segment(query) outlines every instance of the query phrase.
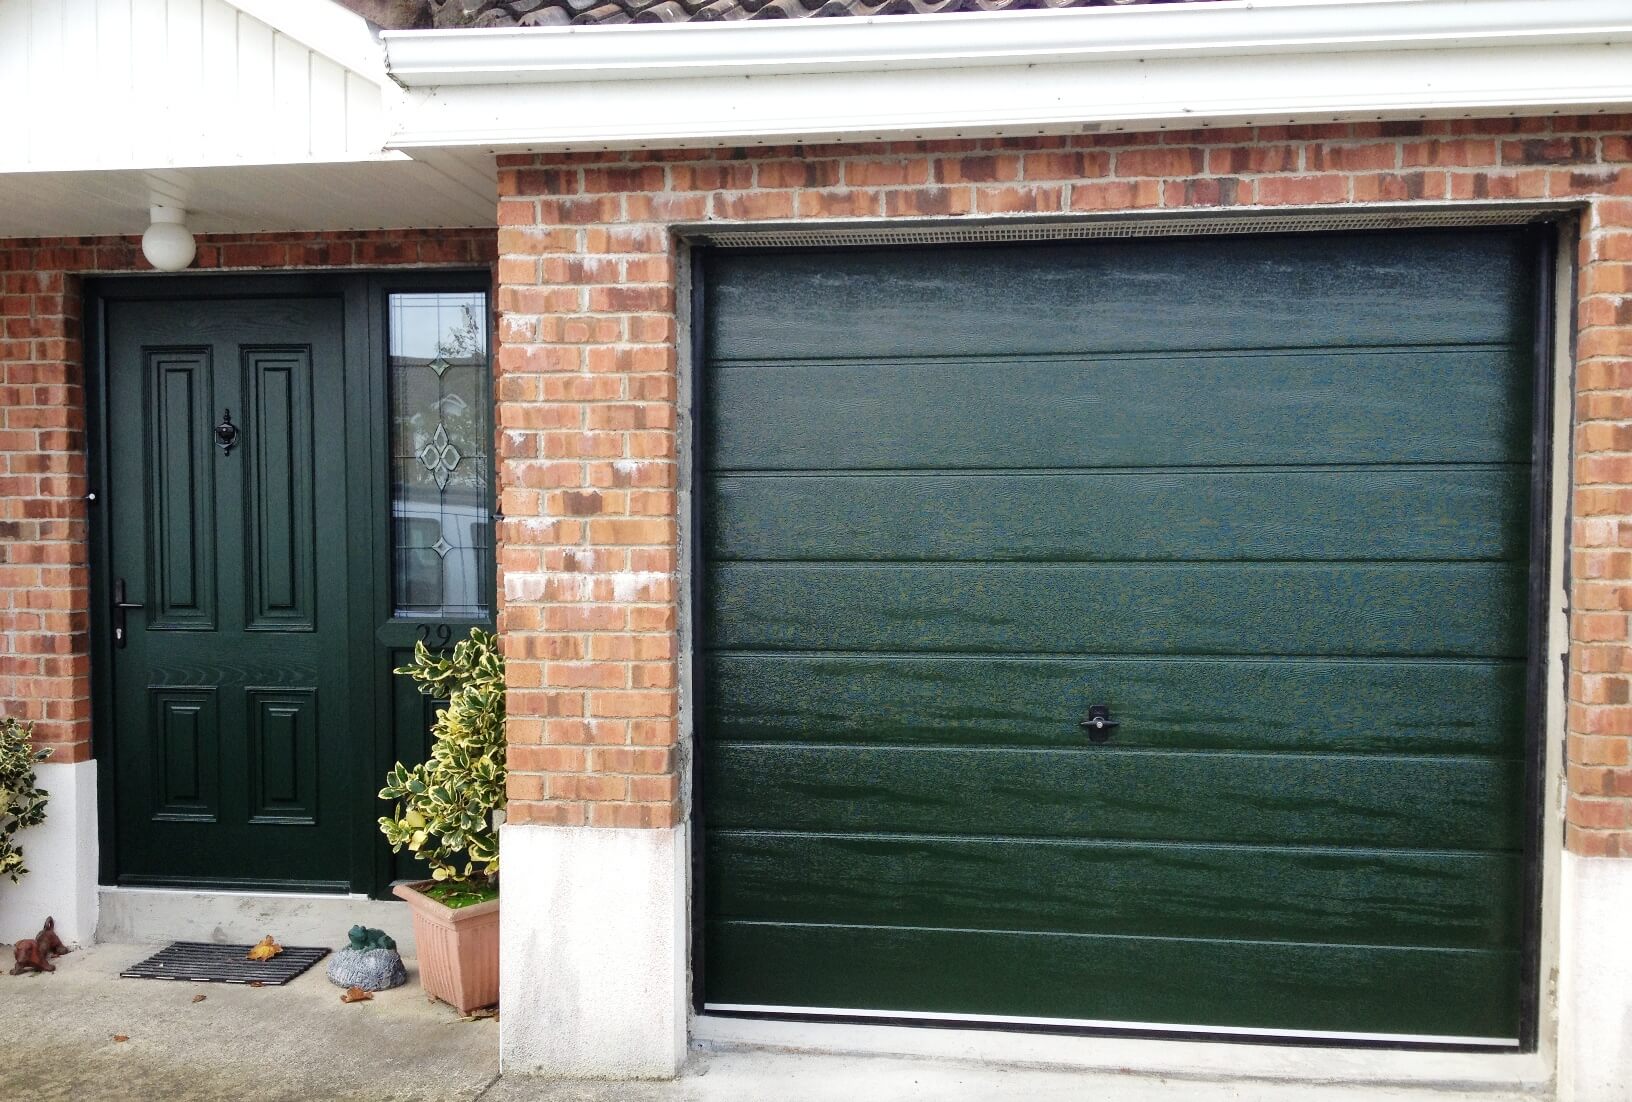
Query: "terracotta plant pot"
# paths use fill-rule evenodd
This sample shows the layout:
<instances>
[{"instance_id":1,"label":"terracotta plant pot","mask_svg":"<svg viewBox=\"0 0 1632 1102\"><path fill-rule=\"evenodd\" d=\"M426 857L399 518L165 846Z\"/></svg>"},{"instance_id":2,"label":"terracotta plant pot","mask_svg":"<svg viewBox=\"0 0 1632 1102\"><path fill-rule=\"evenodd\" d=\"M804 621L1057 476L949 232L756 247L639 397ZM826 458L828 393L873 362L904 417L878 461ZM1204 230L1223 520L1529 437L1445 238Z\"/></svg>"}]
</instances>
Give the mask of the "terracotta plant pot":
<instances>
[{"instance_id":1,"label":"terracotta plant pot","mask_svg":"<svg viewBox=\"0 0 1632 1102\"><path fill-rule=\"evenodd\" d=\"M464 1013L496 1003L499 996L499 898L454 910L421 893L434 882L426 881L414 884L396 884L392 893L407 902L411 910L421 984L426 993L451 1005Z\"/></svg>"}]
</instances>

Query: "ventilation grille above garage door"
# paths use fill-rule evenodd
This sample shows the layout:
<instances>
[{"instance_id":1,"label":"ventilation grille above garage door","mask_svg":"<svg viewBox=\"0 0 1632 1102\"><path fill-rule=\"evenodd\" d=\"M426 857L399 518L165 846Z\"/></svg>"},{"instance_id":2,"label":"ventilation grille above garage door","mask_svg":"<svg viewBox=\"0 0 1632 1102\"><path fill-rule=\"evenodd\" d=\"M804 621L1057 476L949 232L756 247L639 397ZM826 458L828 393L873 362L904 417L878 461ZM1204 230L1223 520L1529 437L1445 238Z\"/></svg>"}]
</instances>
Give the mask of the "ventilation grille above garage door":
<instances>
[{"instance_id":1,"label":"ventilation grille above garage door","mask_svg":"<svg viewBox=\"0 0 1632 1102\"><path fill-rule=\"evenodd\" d=\"M760 224L696 227L690 235L695 240L712 245L736 248L779 248L1016 242L1257 233L1291 233L1515 225L1555 220L1568 213L1569 207L1475 207L1276 212L1218 216L1164 217L1095 217L1072 221L1010 218L983 221L877 222L831 226Z\"/></svg>"}]
</instances>

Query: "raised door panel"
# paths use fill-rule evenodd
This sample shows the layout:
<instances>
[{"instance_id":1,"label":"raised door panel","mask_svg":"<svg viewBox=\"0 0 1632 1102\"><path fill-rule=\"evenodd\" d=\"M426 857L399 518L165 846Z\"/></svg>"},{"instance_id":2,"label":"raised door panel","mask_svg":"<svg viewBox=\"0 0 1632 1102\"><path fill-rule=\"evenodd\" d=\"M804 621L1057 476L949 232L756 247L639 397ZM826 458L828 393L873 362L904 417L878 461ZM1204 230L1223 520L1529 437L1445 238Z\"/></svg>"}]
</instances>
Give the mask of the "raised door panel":
<instances>
[{"instance_id":1,"label":"raised door panel","mask_svg":"<svg viewBox=\"0 0 1632 1102\"><path fill-rule=\"evenodd\" d=\"M242 352L247 406L245 424L247 553L244 564L246 575L246 628L252 631L312 631L316 624L314 555L316 534L313 504L312 356L309 347L247 348Z\"/></svg>"},{"instance_id":2,"label":"raised door panel","mask_svg":"<svg viewBox=\"0 0 1632 1102\"><path fill-rule=\"evenodd\" d=\"M246 690L249 780L251 822L314 825L317 821L320 774L318 747L318 718L317 691L313 688L251 688Z\"/></svg>"},{"instance_id":3,"label":"raised door panel","mask_svg":"<svg viewBox=\"0 0 1632 1102\"><path fill-rule=\"evenodd\" d=\"M219 743L219 709L216 689L208 687L159 687L148 689L151 740L152 818L157 820L216 822L220 812Z\"/></svg>"},{"instance_id":4,"label":"raised door panel","mask_svg":"<svg viewBox=\"0 0 1632 1102\"><path fill-rule=\"evenodd\" d=\"M213 358L208 348L145 348L144 376L148 380L146 419L151 460L148 488L150 594L152 607L148 630L214 630L217 625L217 548L214 531L212 444L210 430L213 425Z\"/></svg>"}]
</instances>

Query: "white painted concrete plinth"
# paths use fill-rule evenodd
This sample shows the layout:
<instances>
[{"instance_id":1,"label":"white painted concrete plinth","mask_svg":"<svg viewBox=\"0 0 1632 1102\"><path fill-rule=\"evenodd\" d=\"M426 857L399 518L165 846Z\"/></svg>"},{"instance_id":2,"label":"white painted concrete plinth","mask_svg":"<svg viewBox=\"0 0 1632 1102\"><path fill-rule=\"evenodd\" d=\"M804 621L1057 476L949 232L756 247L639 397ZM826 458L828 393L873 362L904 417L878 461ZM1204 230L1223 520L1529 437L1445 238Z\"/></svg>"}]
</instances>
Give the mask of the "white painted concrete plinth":
<instances>
[{"instance_id":1,"label":"white painted concrete plinth","mask_svg":"<svg viewBox=\"0 0 1632 1102\"><path fill-rule=\"evenodd\" d=\"M97 925L98 834L95 761L76 763L43 763L36 768L39 786L50 794L44 823L14 835L23 851L28 872L17 885L0 877L0 944L37 935L46 916L54 917L57 934L69 945L90 945Z\"/></svg>"},{"instance_id":2,"label":"white painted concrete plinth","mask_svg":"<svg viewBox=\"0 0 1632 1102\"><path fill-rule=\"evenodd\" d=\"M1562 867L1562 917L1559 1004L1558 1102L1626 1102L1632 1098L1632 860L1581 857L1565 852Z\"/></svg>"},{"instance_id":3,"label":"white painted concrete plinth","mask_svg":"<svg viewBox=\"0 0 1632 1102\"><path fill-rule=\"evenodd\" d=\"M394 939L403 957L417 957L410 914L405 904L397 900L381 901L354 895L150 888L102 887L96 940L101 943L155 944L178 940L208 942L218 944L252 943L271 933L282 945L343 947L352 925L381 929Z\"/></svg>"},{"instance_id":4,"label":"white painted concrete plinth","mask_svg":"<svg viewBox=\"0 0 1632 1102\"><path fill-rule=\"evenodd\" d=\"M540 1075L586 1079L660 1079L674 1077L685 1058L687 1011L687 846L684 826L665 830L613 829L507 824L501 828L502 899L501 918L501 1067L504 1075Z\"/></svg>"}]
</instances>

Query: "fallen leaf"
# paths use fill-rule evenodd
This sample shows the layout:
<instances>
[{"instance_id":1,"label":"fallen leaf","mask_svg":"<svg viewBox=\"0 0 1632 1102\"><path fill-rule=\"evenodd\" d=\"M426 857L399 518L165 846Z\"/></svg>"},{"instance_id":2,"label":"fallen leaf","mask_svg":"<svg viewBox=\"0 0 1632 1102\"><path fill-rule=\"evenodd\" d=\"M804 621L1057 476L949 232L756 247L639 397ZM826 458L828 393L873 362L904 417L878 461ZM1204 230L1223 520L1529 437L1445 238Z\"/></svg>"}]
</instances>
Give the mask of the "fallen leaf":
<instances>
[{"instance_id":1,"label":"fallen leaf","mask_svg":"<svg viewBox=\"0 0 1632 1102\"><path fill-rule=\"evenodd\" d=\"M207 996L203 994L195 994L191 1001L195 1004L206 1000Z\"/></svg>"},{"instance_id":2,"label":"fallen leaf","mask_svg":"<svg viewBox=\"0 0 1632 1102\"><path fill-rule=\"evenodd\" d=\"M129 1039L128 1035L116 1034L112 1036L113 1041L117 1043L122 1043L128 1041Z\"/></svg>"},{"instance_id":3,"label":"fallen leaf","mask_svg":"<svg viewBox=\"0 0 1632 1102\"><path fill-rule=\"evenodd\" d=\"M247 986L254 988L260 988L264 987L263 981L256 980L248 982Z\"/></svg>"},{"instance_id":4,"label":"fallen leaf","mask_svg":"<svg viewBox=\"0 0 1632 1102\"><path fill-rule=\"evenodd\" d=\"M373 1000L373 994L357 986L352 986L340 996L340 1000L344 1003L350 1003Z\"/></svg>"},{"instance_id":5,"label":"fallen leaf","mask_svg":"<svg viewBox=\"0 0 1632 1102\"><path fill-rule=\"evenodd\" d=\"M499 1012L497 1007L485 1007L474 1010L467 1016L467 1020L472 1020L497 1019Z\"/></svg>"},{"instance_id":6,"label":"fallen leaf","mask_svg":"<svg viewBox=\"0 0 1632 1102\"><path fill-rule=\"evenodd\" d=\"M266 961L283 952L283 948L275 941L272 935L268 934L250 950L246 958L250 961Z\"/></svg>"}]
</instances>

